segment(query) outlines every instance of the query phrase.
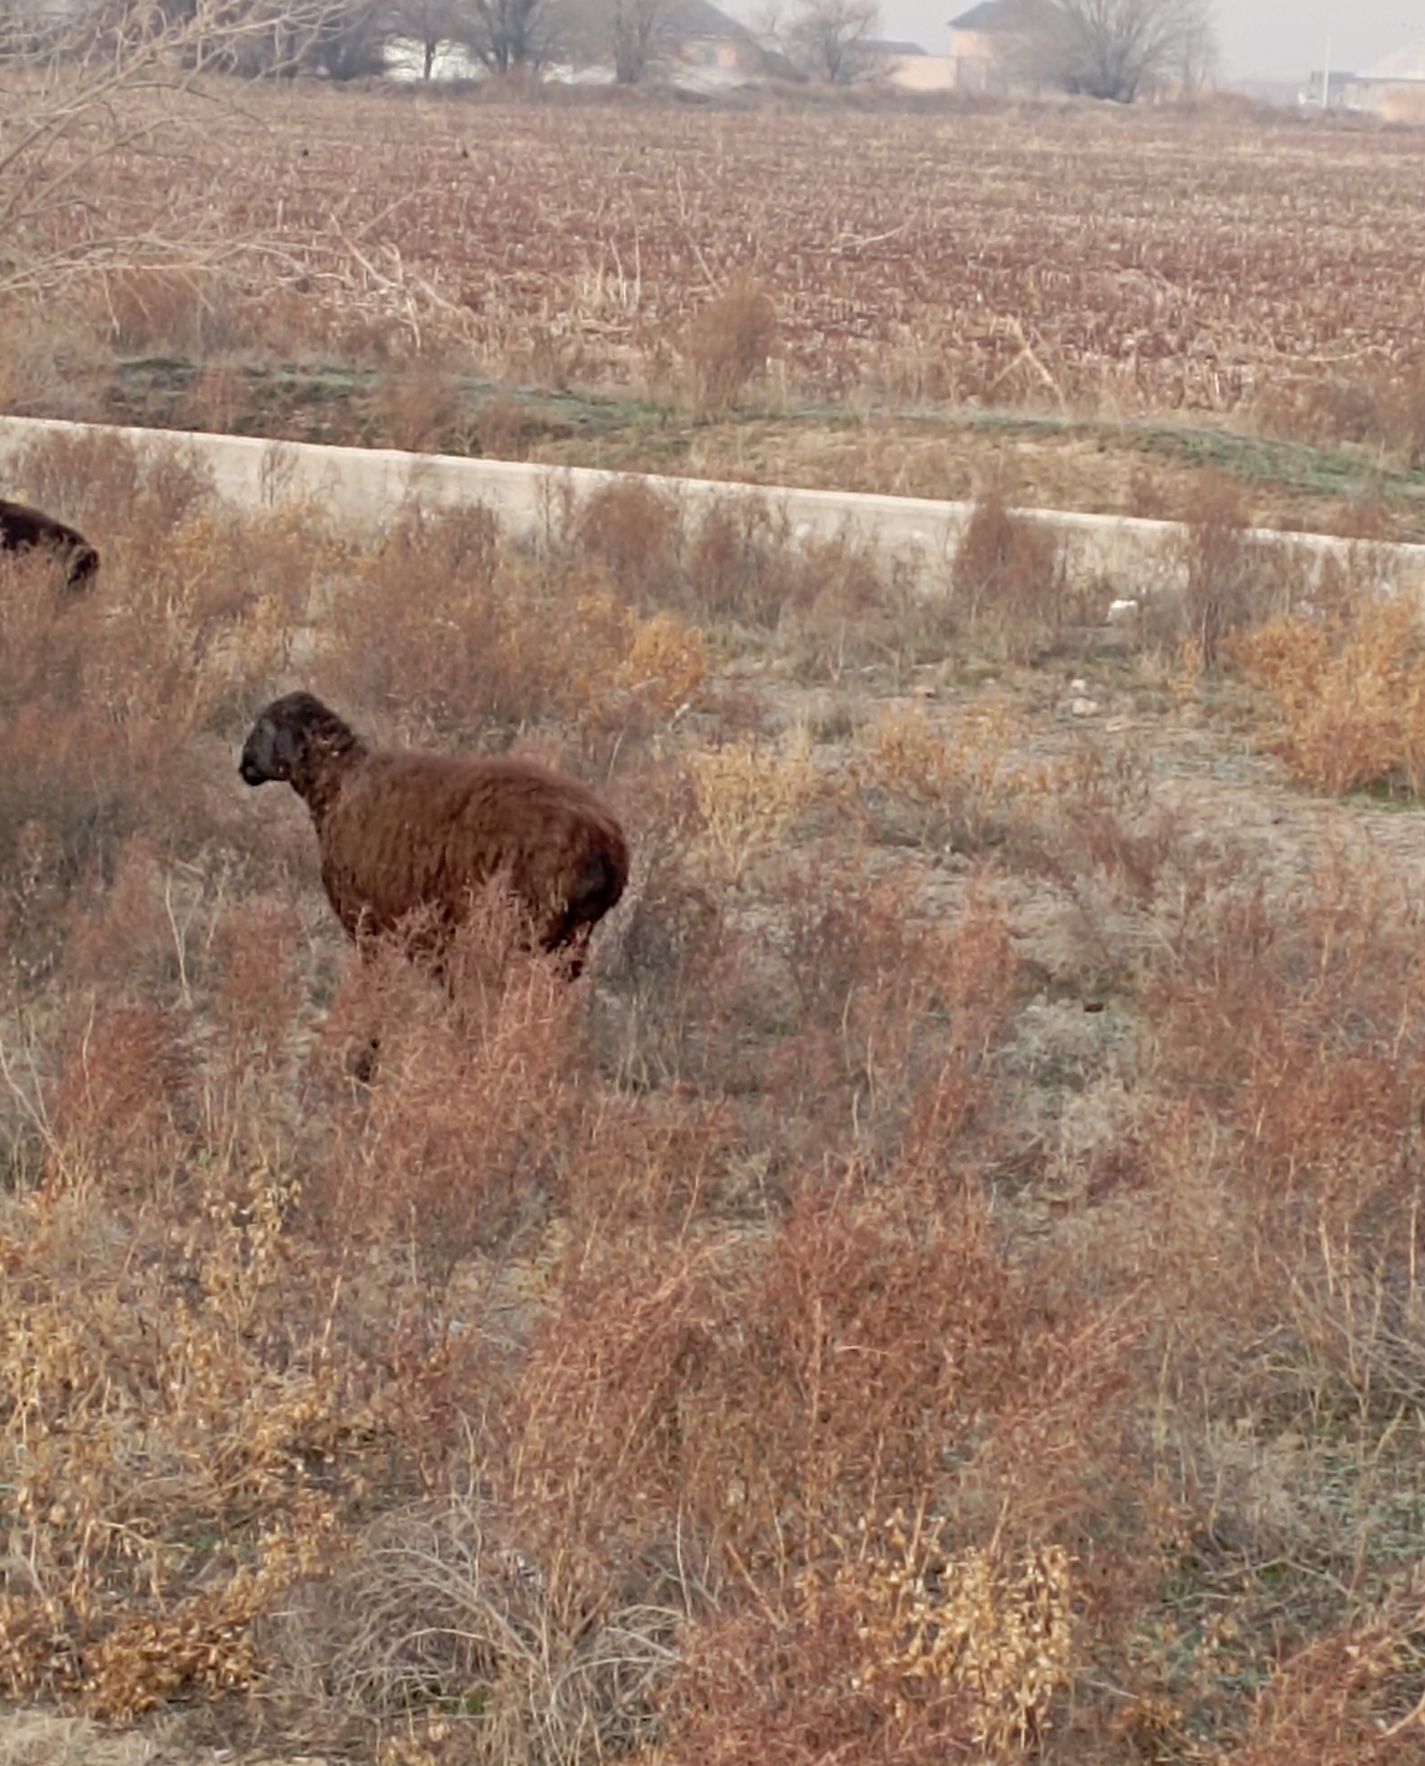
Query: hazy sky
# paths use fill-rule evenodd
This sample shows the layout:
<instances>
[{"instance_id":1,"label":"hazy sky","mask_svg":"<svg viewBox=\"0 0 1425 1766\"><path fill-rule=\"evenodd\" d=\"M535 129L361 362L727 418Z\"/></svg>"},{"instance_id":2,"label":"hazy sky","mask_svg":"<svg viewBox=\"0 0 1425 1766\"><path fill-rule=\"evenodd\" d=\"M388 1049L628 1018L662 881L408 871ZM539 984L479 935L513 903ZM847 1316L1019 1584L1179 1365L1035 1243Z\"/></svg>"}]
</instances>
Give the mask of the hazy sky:
<instances>
[{"instance_id":1,"label":"hazy sky","mask_svg":"<svg viewBox=\"0 0 1425 1766\"><path fill-rule=\"evenodd\" d=\"M1263 76L1301 79L1310 68L1321 66L1327 30L1332 34L1332 66L1357 72L1397 46L1425 39L1425 0L1215 0L1218 30L1228 77ZM948 19L969 8L970 0L882 0L882 24L886 36L913 39L933 53L945 52Z\"/></svg>"}]
</instances>

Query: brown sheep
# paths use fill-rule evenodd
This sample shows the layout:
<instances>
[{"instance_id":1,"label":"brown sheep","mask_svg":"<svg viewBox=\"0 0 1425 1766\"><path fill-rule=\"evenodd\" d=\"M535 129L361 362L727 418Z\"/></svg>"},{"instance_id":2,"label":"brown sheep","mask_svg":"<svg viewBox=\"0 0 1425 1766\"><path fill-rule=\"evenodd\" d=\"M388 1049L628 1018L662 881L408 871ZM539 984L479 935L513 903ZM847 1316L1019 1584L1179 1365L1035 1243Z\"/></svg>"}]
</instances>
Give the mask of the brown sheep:
<instances>
[{"instance_id":1,"label":"brown sheep","mask_svg":"<svg viewBox=\"0 0 1425 1766\"><path fill-rule=\"evenodd\" d=\"M0 552L20 553L36 549L51 553L66 564L66 584L70 591L78 591L86 586L99 567L99 554L75 529L40 511L21 503L0 499Z\"/></svg>"},{"instance_id":2,"label":"brown sheep","mask_svg":"<svg viewBox=\"0 0 1425 1766\"><path fill-rule=\"evenodd\" d=\"M564 952L570 977L580 974L592 929L622 896L630 861L625 836L612 814L584 784L527 761L504 758L460 758L420 752L371 750L341 718L308 692L295 692L273 702L259 715L244 745L238 772L249 786L285 780L307 804L317 833L326 895L352 940L392 931L412 912L434 912L438 928L427 951L438 974L450 937L470 910L474 894L486 881L503 875L533 922L536 940L545 952Z\"/></svg>"}]
</instances>

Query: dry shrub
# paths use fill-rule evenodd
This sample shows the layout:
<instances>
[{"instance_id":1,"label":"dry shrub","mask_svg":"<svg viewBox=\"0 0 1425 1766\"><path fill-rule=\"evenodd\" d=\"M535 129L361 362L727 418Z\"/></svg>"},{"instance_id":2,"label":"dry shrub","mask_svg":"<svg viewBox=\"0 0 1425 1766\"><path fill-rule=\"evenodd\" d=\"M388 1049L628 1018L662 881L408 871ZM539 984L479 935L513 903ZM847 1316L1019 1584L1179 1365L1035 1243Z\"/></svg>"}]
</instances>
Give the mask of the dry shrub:
<instances>
[{"instance_id":1,"label":"dry shrub","mask_svg":"<svg viewBox=\"0 0 1425 1766\"><path fill-rule=\"evenodd\" d=\"M193 937L206 957L135 1000L109 999L98 1009L60 989L26 1014L23 1043L7 1021L0 1049L0 1130L9 1148L12 1184L28 1176L17 1129L28 1121L36 1141L35 1188L7 1195L0 1224L0 1311L7 1320L0 1379L15 1557L0 1586L0 1668L8 1697L58 1697L126 1723L167 1701L217 1698L268 1671L258 1631L295 1582L318 1573L341 1538L341 1512L356 1486L398 1478L389 1430L368 1404L382 1377L340 1317L340 1292L287 1233L302 1188L284 1102L271 1089L297 1002L279 997L291 940L273 956L241 946L264 923L251 914L226 930ZM130 848L108 911L136 931L127 876L146 886L154 866ZM250 1077L265 1063L269 1084L236 1084L223 1065L239 1059ZM145 983L137 966L108 976L109 992ZM210 1066L209 1007L223 1057ZM200 990L209 975L219 984L211 1002Z\"/></svg>"},{"instance_id":2,"label":"dry shrub","mask_svg":"<svg viewBox=\"0 0 1425 1766\"><path fill-rule=\"evenodd\" d=\"M634 1087L662 1085L684 1077L697 1059L702 1027L720 1011L728 969L733 966L727 895L709 885L700 856L703 822L691 771L676 756L640 765L624 779L625 822L634 856L632 876L623 901L593 944L597 973L625 999L630 1022L604 1054L624 1083Z\"/></svg>"},{"instance_id":3,"label":"dry shrub","mask_svg":"<svg viewBox=\"0 0 1425 1766\"><path fill-rule=\"evenodd\" d=\"M77 598L58 594L42 565L13 561L0 568L7 605L5 646L0 654L0 734L11 760L0 795L0 871L14 967L32 983L52 964L71 904L87 909L86 894L112 880L122 844L141 827L162 859L197 852L223 822L208 791L213 753L199 738L238 735L266 683L286 666L310 580L324 565L324 545L299 512L245 524L217 510L209 481L181 454L142 455L113 438L61 436L34 446L22 458L21 473L32 494L78 519L104 552L103 571L91 593Z\"/></svg>"},{"instance_id":4,"label":"dry shrub","mask_svg":"<svg viewBox=\"0 0 1425 1766\"><path fill-rule=\"evenodd\" d=\"M1221 1238L1214 1260L1241 1273L1222 1301L1226 1317L1271 1318L1283 1335L1266 1387L1278 1403L1345 1405L1365 1417L1393 1415L1402 1394L1425 1392L1425 1371L1408 1322L1418 1317L1418 1216L1412 1175L1418 1155L1420 1100L1425 1094L1425 1046L1420 1037L1422 982L1418 908L1399 884L1371 864L1338 858L1275 901L1248 883L1207 898L1177 938L1170 960L1147 996L1155 1027L1155 1055L1182 1100L1181 1134L1209 1163Z\"/></svg>"},{"instance_id":5,"label":"dry shrub","mask_svg":"<svg viewBox=\"0 0 1425 1766\"><path fill-rule=\"evenodd\" d=\"M78 677L51 680L52 691L83 703L86 718L109 725L125 748L156 747L188 728L238 727L261 682L285 666L295 625L305 609L310 580L325 564L326 543L301 510L247 523L217 506L210 478L183 450L136 450L110 437L54 437L24 455L23 480L46 505L63 509L93 538L105 557L97 592L67 607L54 629L76 652ZM263 544L252 546L254 527L263 534Z\"/></svg>"},{"instance_id":6,"label":"dry shrub","mask_svg":"<svg viewBox=\"0 0 1425 1766\"><path fill-rule=\"evenodd\" d=\"M381 445L419 452L464 452L458 443L465 410L456 363L423 355L412 363L384 370L374 400L374 416Z\"/></svg>"},{"instance_id":7,"label":"dry shrub","mask_svg":"<svg viewBox=\"0 0 1425 1766\"><path fill-rule=\"evenodd\" d=\"M393 725L403 739L431 742L509 741L526 726L544 724L575 733L587 744L617 751L625 734L643 735L662 724L698 693L708 666L702 634L666 612L643 621L595 575L554 584L500 547L497 523L483 507L436 518L411 511L336 597L322 638L317 671L342 706Z\"/></svg>"},{"instance_id":8,"label":"dry shrub","mask_svg":"<svg viewBox=\"0 0 1425 1766\"><path fill-rule=\"evenodd\" d=\"M520 461L530 457L532 443L539 434L537 422L524 407L509 397L494 397L480 409L476 426L476 437L479 455L488 458L509 461Z\"/></svg>"},{"instance_id":9,"label":"dry shrub","mask_svg":"<svg viewBox=\"0 0 1425 1766\"><path fill-rule=\"evenodd\" d=\"M757 499L733 498L714 501L700 515L689 541L686 576L688 592L710 621L776 631L787 605L803 597L789 595L789 578L796 581L796 550L790 521L784 513Z\"/></svg>"},{"instance_id":10,"label":"dry shrub","mask_svg":"<svg viewBox=\"0 0 1425 1766\"><path fill-rule=\"evenodd\" d=\"M688 326L682 343L683 353L692 374L695 408L701 416L717 416L730 409L749 382L764 369L777 340L776 310L768 293L752 278L744 275L735 279L721 295L704 306Z\"/></svg>"},{"instance_id":11,"label":"dry shrub","mask_svg":"<svg viewBox=\"0 0 1425 1766\"><path fill-rule=\"evenodd\" d=\"M670 589L680 568L684 539L684 513L676 498L634 477L593 492L578 510L571 539L580 552L606 566L620 593L637 604L656 607L668 603Z\"/></svg>"},{"instance_id":12,"label":"dry shrub","mask_svg":"<svg viewBox=\"0 0 1425 1766\"><path fill-rule=\"evenodd\" d=\"M879 556L873 545L846 532L830 539L798 534L786 510L753 496L719 496L691 508L632 480L602 489L566 518L557 568L576 581L592 558L608 571L619 593L644 609L664 609L724 639L773 640L800 678L839 678L853 666L899 655L914 607L900 566Z\"/></svg>"},{"instance_id":13,"label":"dry shrub","mask_svg":"<svg viewBox=\"0 0 1425 1766\"><path fill-rule=\"evenodd\" d=\"M906 1190L875 1203L857 1198L855 1182L802 1195L762 1257L745 1258L727 1323L686 1371L678 1437L684 1499L693 1518L701 1514L736 1571L718 1615L695 1627L668 1695L671 1748L678 1759L810 1761L846 1754L863 1760L932 1760L977 1742L1012 1757L1020 1734L1037 1727L1068 1663L1061 1561L1037 1529L1073 1530L1075 1471L1103 1451L1103 1436L1086 1421L1098 1394L1117 1377L1128 1342L1100 1316L1091 1330L1060 1337L1038 1294L997 1258L976 1205L952 1187L940 1199L905 1172ZM931 1516L942 1499L956 1548L940 1555L936 1521L886 1523L886 1516ZM943 1429L954 1442L955 1472L947 1479ZM1044 1624L1033 1650L1020 1626Z\"/></svg>"},{"instance_id":14,"label":"dry shrub","mask_svg":"<svg viewBox=\"0 0 1425 1766\"><path fill-rule=\"evenodd\" d=\"M475 1488L463 1488L373 1523L334 1580L303 1592L281 1628L294 1698L329 1709L339 1732L357 1711L389 1733L378 1756L385 1766L457 1766L458 1761L503 1766L540 1759L623 1758L657 1738L652 1695L676 1655L678 1623L686 1598L676 1554L646 1559L620 1583L553 1573L510 1539L509 1519Z\"/></svg>"},{"instance_id":15,"label":"dry shrub","mask_svg":"<svg viewBox=\"0 0 1425 1766\"><path fill-rule=\"evenodd\" d=\"M296 1025L301 998L294 923L290 903L261 900L232 908L220 921L210 944L210 1007L214 1028L213 1065L219 1075L226 1068L235 1084L270 1085L278 1076Z\"/></svg>"},{"instance_id":16,"label":"dry shrub","mask_svg":"<svg viewBox=\"0 0 1425 1766\"><path fill-rule=\"evenodd\" d=\"M0 591L5 609L7 642L0 652L0 708L9 713L44 696L73 693L78 684L82 650L92 628L82 612L76 617L66 617L75 603L65 588L63 565L39 551L15 554L0 554Z\"/></svg>"},{"instance_id":17,"label":"dry shrub","mask_svg":"<svg viewBox=\"0 0 1425 1766\"><path fill-rule=\"evenodd\" d=\"M1224 1766L1276 1766L1277 1762L1308 1759L1322 1766L1402 1766L1420 1758L1422 1721L1425 1712L1425 1610L1417 1576L1410 1577L1357 1622L1335 1630L1298 1650L1278 1665L1270 1681L1255 1700L1247 1739L1223 1755Z\"/></svg>"},{"instance_id":18,"label":"dry shrub","mask_svg":"<svg viewBox=\"0 0 1425 1766\"><path fill-rule=\"evenodd\" d=\"M1419 611L1408 597L1365 596L1323 618L1281 616L1236 640L1231 653L1250 679L1264 687L1277 713L1279 732L1274 743L1296 775L1316 788L1338 794L1377 784L1399 787L1417 796L1425 784L1425 663Z\"/></svg>"},{"instance_id":19,"label":"dry shrub","mask_svg":"<svg viewBox=\"0 0 1425 1766\"><path fill-rule=\"evenodd\" d=\"M929 847L975 851L1003 834L1005 810L1030 776L1021 755L1026 732L1022 721L1004 699L992 699L968 711L942 732L919 705L888 713L872 729L868 750L853 761L854 775L882 838L894 838Z\"/></svg>"},{"instance_id":20,"label":"dry shrub","mask_svg":"<svg viewBox=\"0 0 1425 1766\"><path fill-rule=\"evenodd\" d=\"M1071 588L1061 546L1048 528L1014 511L1002 486L996 485L977 501L957 547L950 575L952 614L971 635L1017 661L1027 661L1053 647L1068 625L1083 618L1082 606Z\"/></svg>"},{"instance_id":21,"label":"dry shrub","mask_svg":"<svg viewBox=\"0 0 1425 1766\"><path fill-rule=\"evenodd\" d=\"M1036 942L1036 962L1058 982L1097 995L1133 986L1144 943L1161 937L1175 916L1189 912L1218 873L1189 819L1181 810L1158 801L1151 763L1141 748L1085 732L1057 759L1027 768L1006 829L1007 857L1016 869L1045 881L1069 912L1056 937L1042 934Z\"/></svg>"},{"instance_id":22,"label":"dry shrub","mask_svg":"<svg viewBox=\"0 0 1425 1766\"><path fill-rule=\"evenodd\" d=\"M6 1572L0 1659L8 1697L68 1696L106 1717L128 1720L177 1694L247 1683L254 1670L253 1624L298 1576L311 1574L336 1536L335 1465L385 1437L363 1409L349 1357L322 1358L323 1301L301 1289L281 1233L289 1189L265 1171L243 1174L211 1156L192 1161L200 1175L191 1186L162 1181L174 1162L162 1145L118 1194L99 1181L53 1185L25 1207L7 1209L2 1301L11 1325L0 1361L0 1402L7 1420L5 1478L13 1493L13 1529L26 1569ZM72 1174L84 1148L97 1160L111 1155L90 1145L94 1125L86 1103L78 1124L54 1128L55 1163ZM124 1054L124 1098L141 1091L145 1044ZM169 1059L158 1047L154 1079Z\"/></svg>"},{"instance_id":23,"label":"dry shrub","mask_svg":"<svg viewBox=\"0 0 1425 1766\"><path fill-rule=\"evenodd\" d=\"M862 1527L849 1561L835 1567L828 1599L843 1604L865 1651L865 1665L857 1680L875 1699L909 1703L926 1685L964 1701L972 1743L995 1756L1014 1752L1040 1737L1051 1702L1067 1683L1072 1641L1071 1611L1072 1585L1066 1553L1060 1547L1025 1551L1017 1563L999 1564L993 1551L973 1550L954 1556L945 1539L947 1520L897 1511L878 1527Z\"/></svg>"},{"instance_id":24,"label":"dry shrub","mask_svg":"<svg viewBox=\"0 0 1425 1766\"><path fill-rule=\"evenodd\" d=\"M689 537L685 565L686 596L703 621L714 627L728 623L783 636L794 658L817 666L834 677L848 661L885 648L886 630L898 607L897 584L869 544L847 536L830 539L795 536L788 515L750 498L715 501L703 511Z\"/></svg>"},{"instance_id":25,"label":"dry shrub","mask_svg":"<svg viewBox=\"0 0 1425 1766\"><path fill-rule=\"evenodd\" d=\"M24 488L25 497L73 522L92 539L104 558L106 577L111 563L110 530L116 530L136 556L146 560L157 555L171 528L214 502L212 476L195 451L177 445L137 449L122 438L100 431L52 434L22 450L15 460L11 482Z\"/></svg>"},{"instance_id":26,"label":"dry shrub","mask_svg":"<svg viewBox=\"0 0 1425 1766\"><path fill-rule=\"evenodd\" d=\"M871 1161L957 1158L972 1167L1002 1119L988 1079L1022 980L1000 901L982 879L974 878L948 924L927 914L913 874L879 881L842 862L835 890L826 888L815 866L789 868L784 880L778 955L787 966L795 1009L788 1014L791 1030L767 1056L763 1078L776 1111L767 1133L804 1159L814 1159L825 1146L850 1144Z\"/></svg>"},{"instance_id":27,"label":"dry shrub","mask_svg":"<svg viewBox=\"0 0 1425 1766\"><path fill-rule=\"evenodd\" d=\"M83 312L28 302L0 305L0 411L15 415L40 416L78 422L101 421L106 414L105 401L114 380L115 360L98 329Z\"/></svg>"},{"instance_id":28,"label":"dry shrub","mask_svg":"<svg viewBox=\"0 0 1425 1766\"><path fill-rule=\"evenodd\" d=\"M575 1106L577 998L547 958L518 956L518 907L503 893L488 889L457 936L445 968L460 1009L442 1009L443 998L410 954L422 944L424 929L418 922L377 948L349 982L323 1032L329 1060L345 1061L348 1039L379 1032L380 1054L373 1093L338 1111L332 1142L308 1189L313 1225L339 1259L392 1238L410 1246L421 1267L439 1280L472 1251L507 1237L548 1205L538 1191Z\"/></svg>"},{"instance_id":29,"label":"dry shrub","mask_svg":"<svg viewBox=\"0 0 1425 1766\"><path fill-rule=\"evenodd\" d=\"M300 513L283 514L256 525L264 537L259 565L249 560L240 536L254 529L233 516L204 510L173 524L152 560L125 555L115 562L115 583L104 598L122 605L125 619L107 625L86 664L97 705L119 726L147 725L156 740L164 728L237 734L268 683L286 670L312 578L322 567L322 546Z\"/></svg>"},{"instance_id":30,"label":"dry shrub","mask_svg":"<svg viewBox=\"0 0 1425 1766\"><path fill-rule=\"evenodd\" d=\"M927 1072L905 1159L881 1185L859 1167L801 1181L787 1213L750 1235L709 1204L737 1141L723 1113L682 1115L657 1098L569 1097L578 1116L546 1140L539 1063L521 1043L522 1105L510 1115L503 1080L459 1083L441 1055L419 1073L393 1063L378 1080L368 1126L349 1154L364 1158L383 1089L415 1086L420 1112L371 1161L383 1183L432 1163L479 1194L487 1143L479 1119L522 1124L522 1184L556 1173L566 1230L532 1239L487 1212L488 1276L462 1278L464 1327L439 1376L440 1404L470 1427L470 1493L391 1515L356 1544L333 1589L314 1590L287 1625L283 1653L301 1667L297 1687L324 1685L390 1724L414 1706L413 1746L449 1742L456 1758L575 1758L663 1741L678 1758L733 1758L732 1736L771 1736L816 1671L844 1722L871 1723L872 1758L893 1756L888 1740L1011 1735L1040 1727L1061 1672L1057 1540L1036 1547L1041 1530L1072 1515L1084 1454L1101 1451L1093 1417L1126 1345L1121 1331L1091 1306L1081 1320L1056 1311L1039 1273L1013 1274L970 1187L951 1176L959 1129L942 1107L943 1075ZM935 1639L939 1682L923 1688L889 1583L892 1547L856 1548L856 1517L912 1508L937 1487L955 1504L955 1551L926 1530L921 1565L930 1611L905 1620ZM954 1031L948 1062L974 1061L1002 997L1007 947L984 910L947 945L934 980ZM687 1622L760 1626L770 1612L789 1638L714 1664ZM859 1638L849 1622L829 1636L798 1616L833 1599L883 1627ZM462 1113L467 1162L425 1157L426 1136ZM354 1277L369 1253L352 1239L356 1197L334 1218ZM888 1682L869 1713L852 1680L869 1658ZM1024 1628L1037 1614L1051 1629L1029 1661ZM961 1441L962 1463L945 1479L946 1430ZM909 962L886 979L915 986Z\"/></svg>"},{"instance_id":31,"label":"dry shrub","mask_svg":"<svg viewBox=\"0 0 1425 1766\"><path fill-rule=\"evenodd\" d=\"M799 1611L780 1629L757 1612L705 1626L696 1634L676 1697L680 1739L708 1761L812 1761L854 1745L856 1758L928 1763L956 1754L996 1760L1019 1758L1045 1735L1051 1705L1066 1684L1072 1656L1071 1577L1061 1548L1025 1551L1017 1564L977 1548L956 1555L945 1542L946 1520L898 1511L881 1523L861 1522L850 1539L836 1540L833 1564L805 1576Z\"/></svg>"},{"instance_id":32,"label":"dry shrub","mask_svg":"<svg viewBox=\"0 0 1425 1766\"><path fill-rule=\"evenodd\" d=\"M1175 548L1181 588L1159 590L1146 601L1141 632L1148 643L1176 652L1187 648L1200 667L1213 668L1220 662L1224 643L1235 633L1251 628L1290 607L1295 585L1279 554L1254 540L1250 531L1249 507L1242 491L1227 480L1208 479L1196 485L1183 512L1185 531Z\"/></svg>"},{"instance_id":33,"label":"dry shrub","mask_svg":"<svg viewBox=\"0 0 1425 1766\"><path fill-rule=\"evenodd\" d=\"M157 844L140 831L116 844L111 864L102 867L107 887L87 890L70 900L60 928L65 939L61 971L64 986L76 1001L93 996L167 999L183 991L186 950L184 921L192 921L194 902L176 883Z\"/></svg>"},{"instance_id":34,"label":"dry shrub","mask_svg":"<svg viewBox=\"0 0 1425 1766\"><path fill-rule=\"evenodd\" d=\"M1256 893L1241 896L1220 918L1220 953L1186 945L1174 1002L1161 1020L1165 1035L1192 1041L1229 999L1248 1038L1248 1068L1237 1071L1236 1105L1254 1125L1253 1179L1288 1204L1298 1182L1307 1181L1356 1216L1379 1203L1371 1196L1375 1180L1393 1187L1405 1180L1396 1163L1402 1136L1412 1128L1412 1097L1425 1076L1425 1048L1408 1029L1424 977L1412 934L1420 915L1402 888L1369 865L1336 859L1270 911ZM1207 1084L1219 1069L1214 1055L1203 1052L1198 1073ZM1242 955L1236 974L1224 961L1236 944ZM1180 1010L1198 1016L1196 1027L1180 1020Z\"/></svg>"},{"instance_id":35,"label":"dry shrub","mask_svg":"<svg viewBox=\"0 0 1425 1766\"><path fill-rule=\"evenodd\" d=\"M52 1154L46 1183L68 1185L95 1180L106 1184L144 1174L173 1157L182 1141L177 1126L190 1100L193 1071L191 1024L183 1011L146 1004L108 1008L87 1021L64 1054L46 1115Z\"/></svg>"},{"instance_id":36,"label":"dry shrub","mask_svg":"<svg viewBox=\"0 0 1425 1766\"><path fill-rule=\"evenodd\" d=\"M0 738L6 745L7 765L0 788L0 910L6 935L6 959L12 978L29 987L45 978L57 961L72 897L111 878L121 842L136 828L141 814L141 788L128 772L124 754L100 721L79 709L32 701L0 721Z\"/></svg>"}]
</instances>

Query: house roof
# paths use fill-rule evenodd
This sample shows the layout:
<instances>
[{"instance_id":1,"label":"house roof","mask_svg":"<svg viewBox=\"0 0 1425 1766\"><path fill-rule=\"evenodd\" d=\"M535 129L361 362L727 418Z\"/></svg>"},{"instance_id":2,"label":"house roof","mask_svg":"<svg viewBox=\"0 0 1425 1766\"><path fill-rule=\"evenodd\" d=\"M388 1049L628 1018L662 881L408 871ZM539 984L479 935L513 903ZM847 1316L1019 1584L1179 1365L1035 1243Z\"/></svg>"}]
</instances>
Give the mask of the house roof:
<instances>
[{"instance_id":1,"label":"house roof","mask_svg":"<svg viewBox=\"0 0 1425 1766\"><path fill-rule=\"evenodd\" d=\"M907 41L868 39L858 45L859 49L866 53L887 57L923 57L928 53L920 44Z\"/></svg>"},{"instance_id":2,"label":"house roof","mask_svg":"<svg viewBox=\"0 0 1425 1766\"><path fill-rule=\"evenodd\" d=\"M759 58L762 72L767 76L794 82L802 77L788 58L772 43L760 41L750 29L708 0L675 0L663 24L663 35L685 41L732 42L743 46Z\"/></svg>"},{"instance_id":3,"label":"house roof","mask_svg":"<svg viewBox=\"0 0 1425 1766\"><path fill-rule=\"evenodd\" d=\"M1425 82L1425 40L1397 49L1363 71L1357 78L1368 81L1380 81Z\"/></svg>"},{"instance_id":4,"label":"house roof","mask_svg":"<svg viewBox=\"0 0 1425 1766\"><path fill-rule=\"evenodd\" d=\"M950 20L950 28L955 30L978 31L992 31L1009 27L1013 21L1013 14L1017 11L1016 0L981 0L980 4L974 6L964 13Z\"/></svg>"},{"instance_id":5,"label":"house roof","mask_svg":"<svg viewBox=\"0 0 1425 1766\"><path fill-rule=\"evenodd\" d=\"M746 42L752 40L752 32L709 0L678 0L672 10L668 25L679 34L686 37Z\"/></svg>"}]
</instances>

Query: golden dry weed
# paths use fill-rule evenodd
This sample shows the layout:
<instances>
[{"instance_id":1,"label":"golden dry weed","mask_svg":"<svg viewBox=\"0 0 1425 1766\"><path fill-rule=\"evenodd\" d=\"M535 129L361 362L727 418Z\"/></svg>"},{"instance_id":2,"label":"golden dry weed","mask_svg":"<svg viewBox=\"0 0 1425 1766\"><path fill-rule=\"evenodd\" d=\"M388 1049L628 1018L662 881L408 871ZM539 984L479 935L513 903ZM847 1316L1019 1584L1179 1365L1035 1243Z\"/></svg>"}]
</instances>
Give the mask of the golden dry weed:
<instances>
[{"instance_id":1,"label":"golden dry weed","mask_svg":"<svg viewBox=\"0 0 1425 1766\"><path fill-rule=\"evenodd\" d=\"M975 848L987 839L1004 809L1034 776L1022 753L1026 726L1006 700L992 699L939 726L921 706L886 713L873 727L867 751L853 762L862 789L887 802L894 814L905 816L914 839L933 846L948 843Z\"/></svg>"},{"instance_id":2,"label":"golden dry weed","mask_svg":"<svg viewBox=\"0 0 1425 1766\"><path fill-rule=\"evenodd\" d=\"M1397 784L1416 796L1425 784L1425 656L1422 652L1420 615L1408 598L1363 598L1341 618L1329 622L1304 618L1278 618L1240 637L1232 653L1249 677L1264 688L1279 715L1281 752L1295 773L1316 788L1337 794L1376 784Z\"/></svg>"},{"instance_id":3,"label":"golden dry weed","mask_svg":"<svg viewBox=\"0 0 1425 1766\"><path fill-rule=\"evenodd\" d=\"M899 1716L916 1699L965 1698L973 1742L997 1760L1024 1748L1042 1735L1050 1704L1067 1681L1072 1658L1072 1577L1063 1548L1026 1549L1017 1563L998 1563L993 1552L977 1549L956 1555L945 1547L946 1521L918 1510L909 1516L901 1510L875 1523L863 1522L854 1541L845 1542L825 1597L845 1606L864 1655L854 1674L856 1687L893 1701Z\"/></svg>"},{"instance_id":4,"label":"golden dry weed","mask_svg":"<svg viewBox=\"0 0 1425 1766\"><path fill-rule=\"evenodd\" d=\"M779 753L748 739L692 754L689 764L705 839L716 862L720 879L735 888L743 882L751 866L774 850L819 789L808 737L801 732Z\"/></svg>"}]
</instances>

